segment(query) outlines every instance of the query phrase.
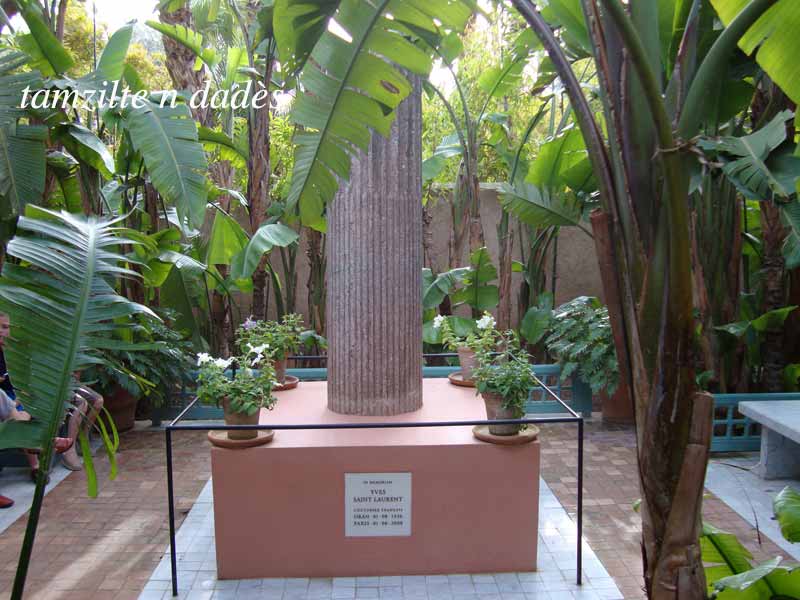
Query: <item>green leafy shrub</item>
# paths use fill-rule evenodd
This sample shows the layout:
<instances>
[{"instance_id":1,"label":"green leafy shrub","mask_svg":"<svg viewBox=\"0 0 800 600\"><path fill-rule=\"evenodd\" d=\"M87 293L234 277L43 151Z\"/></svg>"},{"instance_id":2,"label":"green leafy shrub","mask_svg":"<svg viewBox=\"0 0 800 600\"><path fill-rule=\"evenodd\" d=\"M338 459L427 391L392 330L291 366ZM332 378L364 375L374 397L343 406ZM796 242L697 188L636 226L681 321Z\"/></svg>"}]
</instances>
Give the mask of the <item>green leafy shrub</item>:
<instances>
[{"instance_id":1,"label":"green leafy shrub","mask_svg":"<svg viewBox=\"0 0 800 600\"><path fill-rule=\"evenodd\" d=\"M163 406L172 391L179 387L192 384L191 371L193 367L193 346L184 333L174 329L176 314L173 310L159 310L163 323L146 315L138 315L134 326L119 333L126 339L120 340L130 345L124 349L107 349L102 352L106 364L91 366L82 373L81 380L94 386L98 393L109 396L118 385L136 398L148 396L153 406Z\"/></svg>"},{"instance_id":2,"label":"green leafy shrub","mask_svg":"<svg viewBox=\"0 0 800 600\"><path fill-rule=\"evenodd\" d=\"M617 390L619 379L618 364L615 351L610 321L607 308L602 305L596 297L578 297L556 309L553 315L551 332L546 336L545 343L547 349L561 364L561 380L577 374L589 385L594 393L604 391L610 395Z\"/></svg>"}]
</instances>

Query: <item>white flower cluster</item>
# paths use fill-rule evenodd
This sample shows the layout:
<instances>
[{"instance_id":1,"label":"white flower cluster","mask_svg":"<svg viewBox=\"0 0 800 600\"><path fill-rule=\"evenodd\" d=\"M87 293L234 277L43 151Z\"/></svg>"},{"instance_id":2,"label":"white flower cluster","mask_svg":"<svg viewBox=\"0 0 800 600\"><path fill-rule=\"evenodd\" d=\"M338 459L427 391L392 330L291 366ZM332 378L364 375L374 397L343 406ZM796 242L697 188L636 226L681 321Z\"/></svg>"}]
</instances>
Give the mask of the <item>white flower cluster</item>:
<instances>
[{"instance_id":1,"label":"white flower cluster","mask_svg":"<svg viewBox=\"0 0 800 600\"><path fill-rule=\"evenodd\" d=\"M493 329L496 324L495 320L490 314L486 313L482 318L477 321L476 325L478 329L482 330Z\"/></svg>"},{"instance_id":2,"label":"white flower cluster","mask_svg":"<svg viewBox=\"0 0 800 600\"><path fill-rule=\"evenodd\" d=\"M269 343L266 343L258 346L254 346L251 344L247 344L248 350L247 357L254 356L250 362L251 366L256 366L260 361L264 359L265 354L269 347Z\"/></svg>"},{"instance_id":3,"label":"white flower cluster","mask_svg":"<svg viewBox=\"0 0 800 600\"><path fill-rule=\"evenodd\" d=\"M438 315L434 318L433 323L433 328L435 329L439 329L445 321L445 317L441 315Z\"/></svg>"},{"instance_id":4,"label":"white flower cluster","mask_svg":"<svg viewBox=\"0 0 800 600\"><path fill-rule=\"evenodd\" d=\"M201 366L208 363L212 363L219 368L224 370L228 368L234 360L231 358L227 359L217 358L213 358L210 354L206 353L199 353L197 360L197 366Z\"/></svg>"}]
</instances>

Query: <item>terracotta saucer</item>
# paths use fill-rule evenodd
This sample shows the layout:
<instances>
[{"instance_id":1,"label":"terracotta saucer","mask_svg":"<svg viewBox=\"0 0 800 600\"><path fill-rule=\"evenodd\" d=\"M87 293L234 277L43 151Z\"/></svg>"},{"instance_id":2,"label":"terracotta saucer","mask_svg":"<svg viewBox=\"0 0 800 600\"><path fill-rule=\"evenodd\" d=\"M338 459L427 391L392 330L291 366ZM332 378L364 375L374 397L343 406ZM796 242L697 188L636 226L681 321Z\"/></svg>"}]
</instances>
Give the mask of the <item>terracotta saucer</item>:
<instances>
[{"instance_id":1,"label":"terracotta saucer","mask_svg":"<svg viewBox=\"0 0 800 600\"><path fill-rule=\"evenodd\" d=\"M473 433L474 437L482 441L494 444L503 445L520 445L530 443L538 438L539 428L534 425L528 425L526 429L519 432L518 434L509 436L501 436L490 434L488 425L481 425L473 427Z\"/></svg>"},{"instance_id":2,"label":"terracotta saucer","mask_svg":"<svg viewBox=\"0 0 800 600\"><path fill-rule=\"evenodd\" d=\"M449 381L454 385L462 387L475 388L475 384L473 380L464 380L462 372L458 370L458 372L449 373L448 377Z\"/></svg>"},{"instance_id":3,"label":"terracotta saucer","mask_svg":"<svg viewBox=\"0 0 800 600\"><path fill-rule=\"evenodd\" d=\"M231 449L241 449L254 447L266 444L273 440L275 433L273 430L258 430L255 438L244 440L232 440L227 437L228 431L212 431L208 432L208 440L216 447Z\"/></svg>"},{"instance_id":4,"label":"terracotta saucer","mask_svg":"<svg viewBox=\"0 0 800 600\"><path fill-rule=\"evenodd\" d=\"M299 382L299 378L291 375L286 375L284 384L280 384L273 389L274 392L283 391L289 390L297 388Z\"/></svg>"}]
</instances>

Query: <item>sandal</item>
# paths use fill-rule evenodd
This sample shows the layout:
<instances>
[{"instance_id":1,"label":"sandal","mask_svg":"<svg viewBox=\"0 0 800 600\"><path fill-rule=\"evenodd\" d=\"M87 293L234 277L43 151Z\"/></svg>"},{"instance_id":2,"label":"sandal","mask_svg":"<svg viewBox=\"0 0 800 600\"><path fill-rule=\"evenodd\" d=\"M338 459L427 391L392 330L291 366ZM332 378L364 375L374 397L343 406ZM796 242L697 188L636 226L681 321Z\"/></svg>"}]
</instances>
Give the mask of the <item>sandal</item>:
<instances>
[{"instance_id":1,"label":"sandal","mask_svg":"<svg viewBox=\"0 0 800 600\"><path fill-rule=\"evenodd\" d=\"M74 446L75 440L74 438L55 437L54 440L54 449L56 454L62 454L70 450ZM41 454L41 449L39 448L24 449L25 453L37 456Z\"/></svg>"}]
</instances>

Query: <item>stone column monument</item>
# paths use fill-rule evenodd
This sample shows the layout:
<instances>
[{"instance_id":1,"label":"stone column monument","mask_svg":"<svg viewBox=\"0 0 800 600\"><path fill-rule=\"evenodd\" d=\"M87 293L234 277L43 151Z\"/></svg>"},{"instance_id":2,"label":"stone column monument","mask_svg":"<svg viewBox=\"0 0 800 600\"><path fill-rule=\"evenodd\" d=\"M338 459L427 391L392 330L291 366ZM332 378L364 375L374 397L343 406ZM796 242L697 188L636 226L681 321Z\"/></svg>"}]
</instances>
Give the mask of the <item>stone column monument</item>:
<instances>
[{"instance_id":1,"label":"stone column monument","mask_svg":"<svg viewBox=\"0 0 800 600\"><path fill-rule=\"evenodd\" d=\"M368 153L353 162L350 182L343 185L328 211L328 276L327 327L329 340L328 361L328 408L337 413L367 416L389 416L418 410L422 405L422 318L421 295L422 246L421 163L421 85L418 78L412 77L413 93L399 105L389 139L374 134Z\"/></svg>"}]
</instances>

